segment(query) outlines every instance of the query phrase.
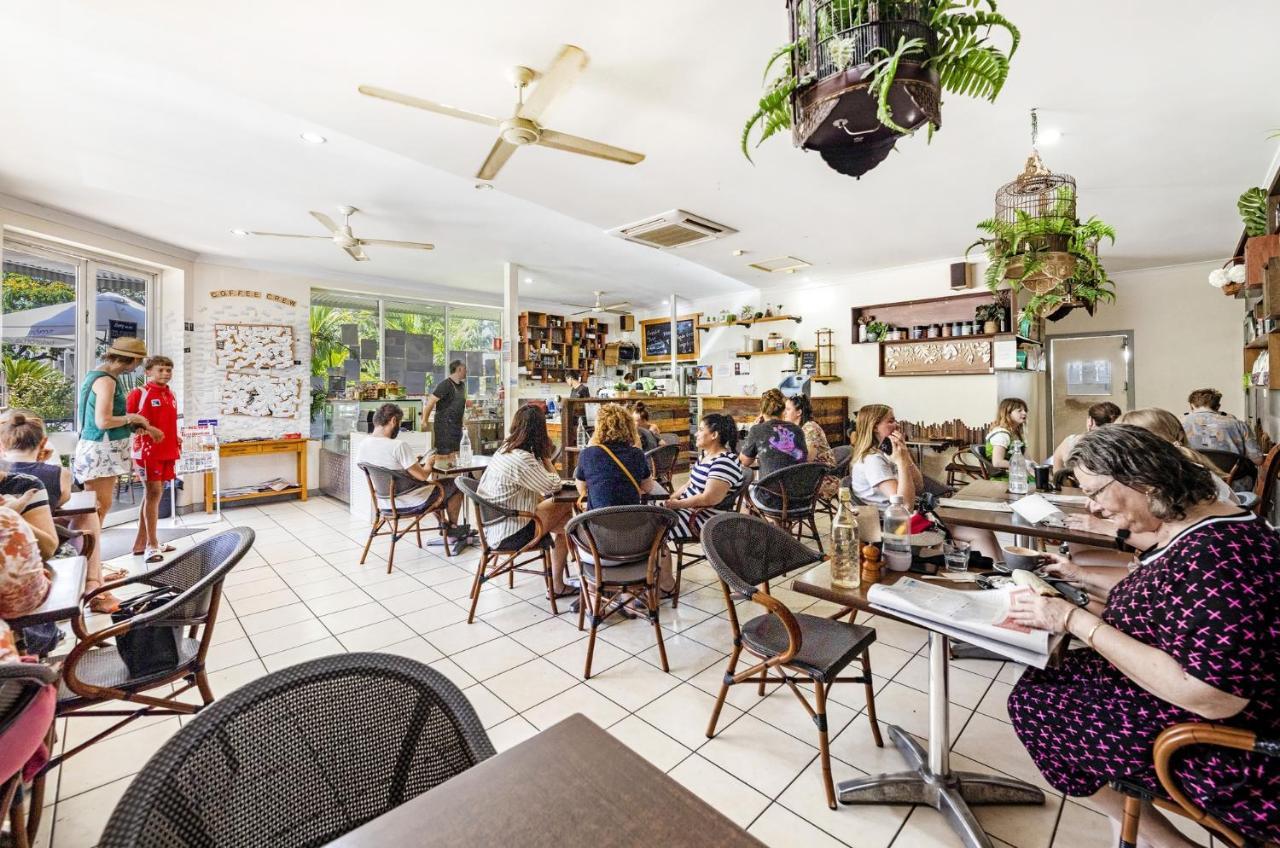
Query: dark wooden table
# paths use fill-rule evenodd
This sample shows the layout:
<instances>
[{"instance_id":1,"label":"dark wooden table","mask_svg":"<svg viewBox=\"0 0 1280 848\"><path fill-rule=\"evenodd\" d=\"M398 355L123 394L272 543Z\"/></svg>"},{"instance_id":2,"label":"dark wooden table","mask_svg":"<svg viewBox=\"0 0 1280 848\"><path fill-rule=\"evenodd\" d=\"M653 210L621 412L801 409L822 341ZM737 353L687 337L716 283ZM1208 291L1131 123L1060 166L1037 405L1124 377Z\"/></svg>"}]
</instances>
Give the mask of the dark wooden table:
<instances>
[{"instance_id":1,"label":"dark wooden table","mask_svg":"<svg viewBox=\"0 0 1280 848\"><path fill-rule=\"evenodd\" d=\"M39 624L70 619L78 615L80 598L84 591L87 562L86 557L68 557L49 560L47 564L54 574L50 591L41 606L27 614L6 619L10 627L15 630Z\"/></svg>"},{"instance_id":2,"label":"dark wooden table","mask_svg":"<svg viewBox=\"0 0 1280 848\"><path fill-rule=\"evenodd\" d=\"M1044 804L1043 792L1030 784L1006 776L952 771L950 765L948 674L951 642L947 634L929 628L929 747L927 751L916 739L896 725L887 725L888 735L908 764L908 770L840 782L839 799L844 804L926 804L942 812L966 848L992 848L992 844L970 809L971 804ZM872 606L867 597L868 583L852 589L831 586L829 565L825 562L801 574L790 587L794 591L848 607L917 626L923 626ZM921 577L905 572L885 572L880 584L891 585L907 577ZM971 591L980 588L975 584L935 580L952 588Z\"/></svg>"},{"instance_id":3,"label":"dark wooden table","mask_svg":"<svg viewBox=\"0 0 1280 848\"><path fill-rule=\"evenodd\" d=\"M486 455L474 455L469 463L460 463L456 460L438 461L433 464L432 470L441 476L451 476L486 470L493 457Z\"/></svg>"},{"instance_id":4,"label":"dark wooden table","mask_svg":"<svg viewBox=\"0 0 1280 848\"><path fill-rule=\"evenodd\" d=\"M501 848L555 848L585 846L592 848L624 848L697 844L706 848L761 847L761 843L581 714L577 714L377 818L330 844L339 848L495 846Z\"/></svg>"},{"instance_id":5,"label":"dark wooden table","mask_svg":"<svg viewBox=\"0 0 1280 848\"><path fill-rule=\"evenodd\" d=\"M1054 527L1029 524L1015 513L987 510L940 507L936 514L947 526L962 526L1042 539L1053 539L1100 548L1119 549L1121 545L1115 537L1062 527ZM971 483L960 489L954 497L958 499L1006 503L1016 500L1021 496L1009 495L1006 481L980 480ZM1080 507L1056 505L1065 515L1087 515L1087 510ZM1062 492L1049 494L1081 495L1081 490L1066 488Z\"/></svg>"},{"instance_id":6,"label":"dark wooden table","mask_svg":"<svg viewBox=\"0 0 1280 848\"><path fill-rule=\"evenodd\" d=\"M91 491L82 491L80 492L72 492L64 504L53 509L53 514L57 517L71 516L91 513L96 511L96 495Z\"/></svg>"}]
</instances>

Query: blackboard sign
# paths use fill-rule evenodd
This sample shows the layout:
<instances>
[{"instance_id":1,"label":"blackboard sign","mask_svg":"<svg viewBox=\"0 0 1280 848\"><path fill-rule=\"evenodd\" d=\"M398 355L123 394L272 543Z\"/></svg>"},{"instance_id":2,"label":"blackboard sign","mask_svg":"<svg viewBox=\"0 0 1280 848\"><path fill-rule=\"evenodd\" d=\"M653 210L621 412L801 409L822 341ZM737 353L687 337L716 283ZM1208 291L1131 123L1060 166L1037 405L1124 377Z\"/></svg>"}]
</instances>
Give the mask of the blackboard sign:
<instances>
[{"instance_id":1,"label":"blackboard sign","mask_svg":"<svg viewBox=\"0 0 1280 848\"><path fill-rule=\"evenodd\" d=\"M800 357L800 371L805 372L805 371L813 373L817 370L817 350L802 350Z\"/></svg>"},{"instance_id":2,"label":"blackboard sign","mask_svg":"<svg viewBox=\"0 0 1280 848\"><path fill-rule=\"evenodd\" d=\"M642 323L643 360L647 362L665 360L669 359L671 354L671 328L670 321L666 319L654 319ZM698 315L678 317L676 325L677 335L677 358L682 359L696 359L699 354L699 341L696 326Z\"/></svg>"}]
</instances>

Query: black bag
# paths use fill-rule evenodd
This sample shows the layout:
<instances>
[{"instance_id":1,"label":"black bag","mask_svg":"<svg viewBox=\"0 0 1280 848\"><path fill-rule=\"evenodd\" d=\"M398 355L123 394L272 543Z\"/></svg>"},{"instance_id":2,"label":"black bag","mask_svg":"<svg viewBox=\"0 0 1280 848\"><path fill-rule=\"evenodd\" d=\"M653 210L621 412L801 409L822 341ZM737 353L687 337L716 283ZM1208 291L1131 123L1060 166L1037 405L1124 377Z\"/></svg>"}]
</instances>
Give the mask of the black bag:
<instances>
[{"instance_id":1,"label":"black bag","mask_svg":"<svg viewBox=\"0 0 1280 848\"><path fill-rule=\"evenodd\" d=\"M179 660L178 647L183 627L174 625L151 624L128 631L116 637L117 650L133 678L144 677L176 669ZM181 592L176 588L167 585L121 602L119 609L111 614L113 622L120 623L164 606L178 597Z\"/></svg>"}]
</instances>

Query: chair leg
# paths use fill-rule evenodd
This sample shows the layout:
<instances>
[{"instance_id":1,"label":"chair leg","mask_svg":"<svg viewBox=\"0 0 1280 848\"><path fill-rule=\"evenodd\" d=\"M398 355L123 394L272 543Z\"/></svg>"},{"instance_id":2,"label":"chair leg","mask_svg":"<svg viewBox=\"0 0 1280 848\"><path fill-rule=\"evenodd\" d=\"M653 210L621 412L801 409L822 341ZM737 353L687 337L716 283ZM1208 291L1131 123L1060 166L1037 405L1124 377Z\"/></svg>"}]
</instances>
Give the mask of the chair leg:
<instances>
[{"instance_id":1,"label":"chair leg","mask_svg":"<svg viewBox=\"0 0 1280 848\"><path fill-rule=\"evenodd\" d=\"M883 740L876 716L875 697L869 655L865 650L861 657L861 662L865 679L864 690L867 707L866 711L876 746L882 748L884 747ZM855 613L851 612L850 616L851 622Z\"/></svg>"},{"instance_id":2,"label":"chair leg","mask_svg":"<svg viewBox=\"0 0 1280 848\"><path fill-rule=\"evenodd\" d=\"M584 620L585 614L588 604L589 596L586 589L586 580L580 581L580 591L578 603L578 629L581 633L584 628Z\"/></svg>"},{"instance_id":3,"label":"chair leg","mask_svg":"<svg viewBox=\"0 0 1280 848\"><path fill-rule=\"evenodd\" d=\"M813 534L813 538L817 546L819 554L825 554L820 535L816 526L816 519L814 515L810 515L807 522L809 527Z\"/></svg>"},{"instance_id":4,"label":"chair leg","mask_svg":"<svg viewBox=\"0 0 1280 848\"><path fill-rule=\"evenodd\" d=\"M195 675L196 683L205 706L212 704L215 698L209 683L205 669L201 668Z\"/></svg>"},{"instance_id":5,"label":"chair leg","mask_svg":"<svg viewBox=\"0 0 1280 848\"><path fill-rule=\"evenodd\" d=\"M669 665L661 628L659 620L659 591L657 585L647 587L648 612L650 620L653 626L661 661L661 666L664 673L669 673Z\"/></svg>"},{"instance_id":6,"label":"chair leg","mask_svg":"<svg viewBox=\"0 0 1280 848\"><path fill-rule=\"evenodd\" d=\"M393 569L395 550L399 535L398 528L398 521L392 524L390 549L388 559L387 573L391 574Z\"/></svg>"},{"instance_id":7,"label":"chair leg","mask_svg":"<svg viewBox=\"0 0 1280 848\"><path fill-rule=\"evenodd\" d=\"M589 680L591 675L591 668L598 627L601 620L603 603L603 596L598 585L594 594L594 600L592 606L592 618L587 651L584 669L584 680Z\"/></svg>"},{"instance_id":8,"label":"chair leg","mask_svg":"<svg viewBox=\"0 0 1280 848\"><path fill-rule=\"evenodd\" d=\"M371 544L385 520L380 516L375 519L373 526L372 526L359 562L361 565L365 564L366 560Z\"/></svg>"},{"instance_id":9,"label":"chair leg","mask_svg":"<svg viewBox=\"0 0 1280 848\"><path fill-rule=\"evenodd\" d=\"M727 666L720 690L717 697L706 733L707 738L713 738L716 731L716 726L733 677L741 650L741 645L735 644Z\"/></svg>"},{"instance_id":10,"label":"chair leg","mask_svg":"<svg viewBox=\"0 0 1280 848\"><path fill-rule=\"evenodd\" d=\"M443 542L443 547L446 557L449 558L453 556L453 547L449 535L452 526L448 519L448 515L447 511L442 511L437 514L437 521Z\"/></svg>"},{"instance_id":11,"label":"chair leg","mask_svg":"<svg viewBox=\"0 0 1280 848\"><path fill-rule=\"evenodd\" d=\"M674 567L675 571L672 598L672 609L678 608L682 582L684 552L684 548L683 544L676 544L676 557Z\"/></svg>"},{"instance_id":12,"label":"chair leg","mask_svg":"<svg viewBox=\"0 0 1280 848\"><path fill-rule=\"evenodd\" d=\"M474 622L475 613L478 602L479 593L484 581L484 577L489 560L483 554L477 566L477 570L471 593L471 599L469 615L467 620L469 624Z\"/></svg>"},{"instance_id":13,"label":"chair leg","mask_svg":"<svg viewBox=\"0 0 1280 848\"><path fill-rule=\"evenodd\" d=\"M415 524L415 529L417 546L421 549L423 548L422 538L421 533L421 518Z\"/></svg>"},{"instance_id":14,"label":"chair leg","mask_svg":"<svg viewBox=\"0 0 1280 848\"><path fill-rule=\"evenodd\" d=\"M554 617L559 615L556 596L553 586L553 571L551 555L547 549L544 549L542 555L544 576L550 602L551 610Z\"/></svg>"},{"instance_id":15,"label":"chair leg","mask_svg":"<svg viewBox=\"0 0 1280 848\"><path fill-rule=\"evenodd\" d=\"M815 695L815 711L814 720L818 729L819 745L824 787L828 807L833 810L837 809L830 759L826 709L826 685L822 682L814 679Z\"/></svg>"},{"instance_id":16,"label":"chair leg","mask_svg":"<svg viewBox=\"0 0 1280 848\"><path fill-rule=\"evenodd\" d=\"M1123 819L1119 844L1119 848L1136 848L1138 841L1140 819L1142 804L1142 799L1133 795L1125 795L1123 807Z\"/></svg>"}]
</instances>

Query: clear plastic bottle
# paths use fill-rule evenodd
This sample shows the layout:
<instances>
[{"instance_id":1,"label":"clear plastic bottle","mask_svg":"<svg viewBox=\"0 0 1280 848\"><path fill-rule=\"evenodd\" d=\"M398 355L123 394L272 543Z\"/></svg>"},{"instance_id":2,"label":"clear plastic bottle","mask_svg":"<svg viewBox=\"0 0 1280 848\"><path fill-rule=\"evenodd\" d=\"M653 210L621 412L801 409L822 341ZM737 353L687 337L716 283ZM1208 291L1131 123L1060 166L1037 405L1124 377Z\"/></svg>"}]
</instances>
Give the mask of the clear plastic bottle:
<instances>
[{"instance_id":1,"label":"clear plastic bottle","mask_svg":"<svg viewBox=\"0 0 1280 848\"><path fill-rule=\"evenodd\" d=\"M885 564L891 571L906 571L910 568L912 557L910 542L910 512L905 505L902 495L893 495L890 500L890 504L884 513L882 529L882 545Z\"/></svg>"},{"instance_id":2,"label":"clear plastic bottle","mask_svg":"<svg viewBox=\"0 0 1280 848\"><path fill-rule=\"evenodd\" d=\"M1009 459L1008 486L1008 493L1018 495L1024 495L1028 493L1028 474L1027 463L1022 451L1023 446L1020 441L1014 441L1011 446L1011 451Z\"/></svg>"},{"instance_id":3,"label":"clear plastic bottle","mask_svg":"<svg viewBox=\"0 0 1280 848\"><path fill-rule=\"evenodd\" d=\"M851 492L848 487L842 487L839 491L839 505L831 523L831 561L830 568L832 585L841 588L857 588L860 584L860 544L857 517L852 501Z\"/></svg>"},{"instance_id":4,"label":"clear plastic bottle","mask_svg":"<svg viewBox=\"0 0 1280 848\"><path fill-rule=\"evenodd\" d=\"M464 427L459 448L459 463L463 465L471 464L473 457L473 451L468 431Z\"/></svg>"},{"instance_id":5,"label":"clear plastic bottle","mask_svg":"<svg viewBox=\"0 0 1280 848\"><path fill-rule=\"evenodd\" d=\"M585 420L580 420L577 430L576 441L576 446L581 450L588 446L589 441L586 424Z\"/></svg>"}]
</instances>

